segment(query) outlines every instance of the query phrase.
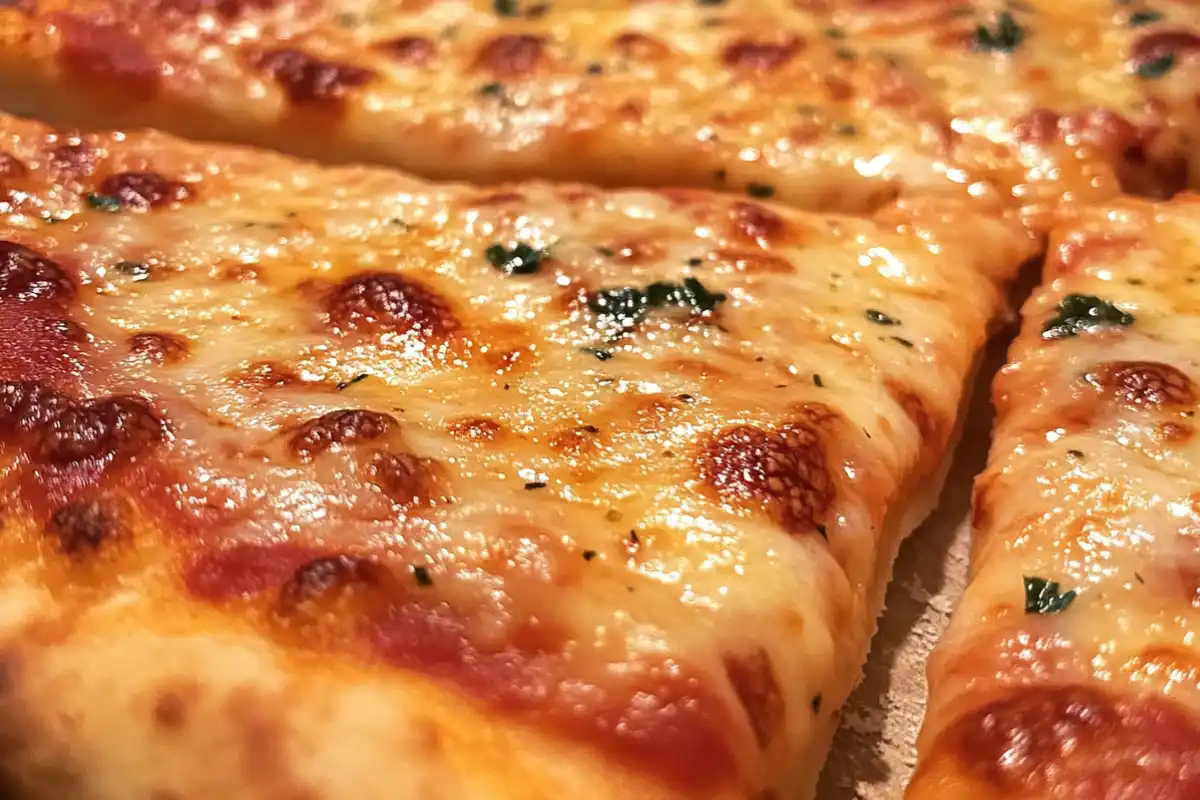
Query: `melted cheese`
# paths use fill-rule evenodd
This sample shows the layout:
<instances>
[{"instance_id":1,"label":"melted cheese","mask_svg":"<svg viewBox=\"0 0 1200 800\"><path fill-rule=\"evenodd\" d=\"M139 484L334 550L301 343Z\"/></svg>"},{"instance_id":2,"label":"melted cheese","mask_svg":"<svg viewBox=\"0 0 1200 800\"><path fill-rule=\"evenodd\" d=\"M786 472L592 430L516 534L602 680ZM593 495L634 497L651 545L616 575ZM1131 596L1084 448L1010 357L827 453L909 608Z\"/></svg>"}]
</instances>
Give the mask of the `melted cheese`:
<instances>
[{"instance_id":1,"label":"melted cheese","mask_svg":"<svg viewBox=\"0 0 1200 800\"><path fill-rule=\"evenodd\" d=\"M934 201L899 204L870 219L812 216L697 190L602 192L579 186L434 187L387 171L318 168L269 154L182 143L155 133L66 136L8 118L0 136L10 173L0 257L0 490L5 496L3 593L14 612L3 634L36 675L55 675L65 662L87 686L116 666L86 656L93 635L147 654L146 631L175 635L196 662L184 679L224 687L235 673L210 674L215 652L226 653L259 703L290 685L286 711L272 711L286 750L311 739L353 742L372 774L351 776L321 760L280 769L319 797L437 778L473 796L510 796L502 787L536 769L548 793L611 792L610 782L643 787L638 796L727 795L812 785L832 726L863 659L898 540L928 509L952 437L962 388L1008 278L1033 247L1014 225ZM70 712L82 721L64 745L85 755L72 769L136 795L157 779L178 788L242 786L229 761L175 744L167 761L128 769L90 732L115 697L166 691L157 655L93 700L32 679L18 687L34 715L23 737L37 745L42 716ZM196 715L237 738L241 723L172 693L166 716ZM394 731L431 730L445 748L435 753L371 733L383 713ZM659 299L619 326L603 310L633 288ZM34 620L77 620L63 645L34 642L24 628ZM350 703L351 692L371 692L373 712L338 710L335 730L319 703ZM122 748L159 747L138 718L122 722ZM536 734L512 756L503 743ZM494 729L490 745L462 740Z\"/></svg>"},{"instance_id":2,"label":"melted cheese","mask_svg":"<svg viewBox=\"0 0 1200 800\"><path fill-rule=\"evenodd\" d=\"M995 387L999 418L989 466L977 483L973 578L930 667L931 698L910 798L961 796L994 798L1155 796L1192 797L1200 790L1194 764L1200 740L1200 652L1195 636L1200 620L1200 584L1195 543L1197 498L1195 417L1197 396L1196 317L1200 302L1200 207L1195 196L1182 196L1167 205L1131 201L1094 209L1054 233L1045 286L1026 304L1024 329ZM1043 330L1059 318L1060 303L1071 294L1099 297L1132 317L1066 338L1048 338ZM1075 599L1059 613L1027 613L1024 577L1055 582Z\"/></svg>"},{"instance_id":3,"label":"melted cheese","mask_svg":"<svg viewBox=\"0 0 1200 800\"><path fill-rule=\"evenodd\" d=\"M834 2L705 4L684 0L623 3L441 0L399 3L290 1L98 0L83 4L44 0L1 12L5 107L65 124L149 125L197 137L250 142L329 161L381 161L431 178L483 181L535 178L581 180L612 186L687 185L774 194L783 201L812 209L858 212L878 207L900 194L939 194L1018 206L1040 227L1059 204L1108 199L1122 189L1164 196L1184 185L1197 121L1193 98L1196 13L1182 3L1169 4L1162 19L1131 25L1129 9L1105 2L1061 10L1058 2L1024 4L1004 18L1008 4ZM1145 78L1137 67L1158 60Z\"/></svg>"}]
</instances>

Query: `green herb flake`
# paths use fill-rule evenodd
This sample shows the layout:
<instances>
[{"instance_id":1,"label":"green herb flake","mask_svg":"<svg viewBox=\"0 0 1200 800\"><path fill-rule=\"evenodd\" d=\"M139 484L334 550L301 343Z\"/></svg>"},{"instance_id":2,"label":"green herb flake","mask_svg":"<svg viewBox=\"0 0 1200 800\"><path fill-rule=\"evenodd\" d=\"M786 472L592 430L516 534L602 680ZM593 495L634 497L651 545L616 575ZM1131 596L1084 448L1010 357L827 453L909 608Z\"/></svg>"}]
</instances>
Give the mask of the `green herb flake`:
<instances>
[{"instance_id":1,"label":"green herb flake","mask_svg":"<svg viewBox=\"0 0 1200 800\"><path fill-rule=\"evenodd\" d=\"M594 356L597 360L606 361L613 358L613 354L611 351L599 348L585 347L580 349L581 350Z\"/></svg>"},{"instance_id":2,"label":"green herb flake","mask_svg":"<svg viewBox=\"0 0 1200 800\"><path fill-rule=\"evenodd\" d=\"M1144 79L1157 79L1162 77L1168 73L1173 67L1176 61L1175 53L1171 52L1148 61L1142 62L1137 65L1135 71L1138 76Z\"/></svg>"},{"instance_id":3,"label":"green herb flake","mask_svg":"<svg viewBox=\"0 0 1200 800\"><path fill-rule=\"evenodd\" d=\"M582 550L582 556L585 561L590 561L594 559L598 554L595 550Z\"/></svg>"},{"instance_id":4,"label":"green herb flake","mask_svg":"<svg viewBox=\"0 0 1200 800\"><path fill-rule=\"evenodd\" d=\"M727 299L727 294L709 291L697 278L688 277L680 284L669 282L654 282L643 290L633 287L599 290L588 301L588 308L608 325L614 325L622 329L632 328L654 308L675 307L686 308L694 314L706 314L711 312Z\"/></svg>"},{"instance_id":5,"label":"green herb flake","mask_svg":"<svg viewBox=\"0 0 1200 800\"><path fill-rule=\"evenodd\" d=\"M543 260L547 254L544 249L535 249L524 243L518 243L510 249L498 243L488 247L485 252L486 257L493 267L502 272L507 276L532 274L537 272Z\"/></svg>"},{"instance_id":6,"label":"green herb flake","mask_svg":"<svg viewBox=\"0 0 1200 800\"><path fill-rule=\"evenodd\" d=\"M872 323L887 326L892 326L901 324L899 320L883 312L876 309L867 309L865 313L866 318Z\"/></svg>"},{"instance_id":7,"label":"green herb flake","mask_svg":"<svg viewBox=\"0 0 1200 800\"><path fill-rule=\"evenodd\" d=\"M857 135L857 129L855 125L848 123L839 123L833 126L833 129L835 133L840 136L851 137Z\"/></svg>"},{"instance_id":8,"label":"green herb flake","mask_svg":"<svg viewBox=\"0 0 1200 800\"><path fill-rule=\"evenodd\" d=\"M765 184L753 183L749 183L747 187L747 193L752 197L760 199L767 199L775 195L776 190L773 186Z\"/></svg>"},{"instance_id":9,"label":"green herb flake","mask_svg":"<svg viewBox=\"0 0 1200 800\"><path fill-rule=\"evenodd\" d=\"M1042 334L1043 339L1058 339L1078 336L1081 332L1103 327L1132 325L1135 320L1133 316L1114 305L1096 296L1077 294L1068 294L1059 302L1056 315L1045 323Z\"/></svg>"},{"instance_id":10,"label":"green herb flake","mask_svg":"<svg viewBox=\"0 0 1200 800\"><path fill-rule=\"evenodd\" d=\"M86 201L89 207L93 209L108 212L116 212L120 210L120 202L117 197L96 193L88 193L86 197Z\"/></svg>"},{"instance_id":11,"label":"green herb flake","mask_svg":"<svg viewBox=\"0 0 1200 800\"><path fill-rule=\"evenodd\" d=\"M914 346L913 342L905 338L897 336L891 336L890 339L906 348L913 348Z\"/></svg>"},{"instance_id":12,"label":"green herb flake","mask_svg":"<svg viewBox=\"0 0 1200 800\"><path fill-rule=\"evenodd\" d=\"M1030 614L1041 614L1058 613L1067 609L1076 598L1077 594L1074 590L1059 593L1060 587L1058 583L1038 577L1025 576L1024 580L1025 596L1025 613Z\"/></svg>"},{"instance_id":13,"label":"green herb flake","mask_svg":"<svg viewBox=\"0 0 1200 800\"><path fill-rule=\"evenodd\" d=\"M984 52L996 52L1011 53L1022 43L1025 34L1023 29L1009 12L1005 11L998 16L995 27L991 28L983 24L977 25L974 42L975 49Z\"/></svg>"},{"instance_id":14,"label":"green herb flake","mask_svg":"<svg viewBox=\"0 0 1200 800\"><path fill-rule=\"evenodd\" d=\"M516 0L494 0L494 10L498 15L510 17L518 15L518 8Z\"/></svg>"},{"instance_id":15,"label":"green herb flake","mask_svg":"<svg viewBox=\"0 0 1200 800\"><path fill-rule=\"evenodd\" d=\"M503 94L504 88L503 84L496 82L491 82L483 85L479 88L479 93L484 96L500 96Z\"/></svg>"},{"instance_id":16,"label":"green herb flake","mask_svg":"<svg viewBox=\"0 0 1200 800\"><path fill-rule=\"evenodd\" d=\"M370 375L364 372L358 374L349 380L340 382L336 384L336 388L338 391L342 391L351 386L367 379Z\"/></svg>"},{"instance_id":17,"label":"green herb flake","mask_svg":"<svg viewBox=\"0 0 1200 800\"><path fill-rule=\"evenodd\" d=\"M825 29L824 33L826 37L833 39L843 39L846 35L844 29L837 27L830 27Z\"/></svg>"},{"instance_id":18,"label":"green herb flake","mask_svg":"<svg viewBox=\"0 0 1200 800\"><path fill-rule=\"evenodd\" d=\"M1084 454L1082 451L1075 449L1068 449L1067 452L1067 458L1073 461L1079 460L1084 458Z\"/></svg>"},{"instance_id":19,"label":"green herb flake","mask_svg":"<svg viewBox=\"0 0 1200 800\"><path fill-rule=\"evenodd\" d=\"M1160 12L1144 9L1131 13L1128 19L1129 26L1134 27L1138 27L1148 25L1163 19L1164 15Z\"/></svg>"},{"instance_id":20,"label":"green herb flake","mask_svg":"<svg viewBox=\"0 0 1200 800\"><path fill-rule=\"evenodd\" d=\"M696 0L697 4L703 6L714 6L723 5L727 0Z\"/></svg>"},{"instance_id":21,"label":"green herb flake","mask_svg":"<svg viewBox=\"0 0 1200 800\"><path fill-rule=\"evenodd\" d=\"M824 384L822 378L819 374L812 374L812 381L814 385L818 388L823 388Z\"/></svg>"},{"instance_id":22,"label":"green herb flake","mask_svg":"<svg viewBox=\"0 0 1200 800\"><path fill-rule=\"evenodd\" d=\"M545 488L547 485L547 483L543 481L533 481L524 483L524 488L527 490L535 490Z\"/></svg>"},{"instance_id":23,"label":"green herb flake","mask_svg":"<svg viewBox=\"0 0 1200 800\"><path fill-rule=\"evenodd\" d=\"M412 571L417 585L423 587L429 587L433 585L433 580L428 568L424 566L413 566Z\"/></svg>"}]
</instances>

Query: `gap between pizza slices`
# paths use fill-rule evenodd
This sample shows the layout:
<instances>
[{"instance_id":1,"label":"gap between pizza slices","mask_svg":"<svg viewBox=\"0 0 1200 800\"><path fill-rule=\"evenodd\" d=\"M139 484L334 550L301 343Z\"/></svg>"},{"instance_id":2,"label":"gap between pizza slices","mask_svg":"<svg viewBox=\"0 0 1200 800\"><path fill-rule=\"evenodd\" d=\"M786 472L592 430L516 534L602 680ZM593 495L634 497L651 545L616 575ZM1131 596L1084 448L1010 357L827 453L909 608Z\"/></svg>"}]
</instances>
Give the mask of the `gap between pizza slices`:
<instances>
[{"instance_id":1,"label":"gap between pizza slices","mask_svg":"<svg viewBox=\"0 0 1200 800\"><path fill-rule=\"evenodd\" d=\"M603 192L574 185L430 186L386 170L319 167L269 153L183 142L158 133L59 135L38 124L2 118L0 150L14 204L0 238L0 742L2 785L35 798L368 797L787 797L811 792L833 728L865 656L897 545L933 504L974 360L1011 276L1033 248L1017 224L935 200L905 201L867 219L813 215L697 190Z\"/></svg>"},{"instance_id":2,"label":"gap between pizza slices","mask_svg":"<svg viewBox=\"0 0 1200 800\"><path fill-rule=\"evenodd\" d=\"M997 427L988 470L976 481L974 563L967 590L929 666L930 701L909 800L1008 800L1200 797L1200 652L1195 636L1200 606L1200 567L1196 546L1200 489L1196 475L1197 342L1200 269L1200 196L1184 195L1165 205L1133 200L1089 210L1054 234L1043 288L1026 305L1023 331L995 385Z\"/></svg>"},{"instance_id":3,"label":"gap between pizza slices","mask_svg":"<svg viewBox=\"0 0 1200 800\"><path fill-rule=\"evenodd\" d=\"M901 194L938 194L1018 207L1042 229L1057 205L1111 198L1122 189L1162 197L1198 180L1189 155L1197 144L1198 12L1190 3L1163 0L1156 15L1105 0L964 4L955 0L899 3L870 0L655 0L631 2L504 0L25 0L0 12L0 105L12 112L83 127L155 127L191 137L252 143L325 161L383 162L429 178L486 182L515 179L577 180L610 186L683 185L735 190L819 211L869 212Z\"/></svg>"}]
</instances>

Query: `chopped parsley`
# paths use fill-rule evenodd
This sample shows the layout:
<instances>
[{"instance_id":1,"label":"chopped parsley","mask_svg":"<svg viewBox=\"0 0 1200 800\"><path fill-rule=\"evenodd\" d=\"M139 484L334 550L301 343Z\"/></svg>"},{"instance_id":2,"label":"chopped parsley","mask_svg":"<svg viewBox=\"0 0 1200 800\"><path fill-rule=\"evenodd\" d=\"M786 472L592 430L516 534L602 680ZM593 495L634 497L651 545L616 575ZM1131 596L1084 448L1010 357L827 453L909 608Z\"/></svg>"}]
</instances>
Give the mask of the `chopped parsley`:
<instances>
[{"instance_id":1,"label":"chopped parsley","mask_svg":"<svg viewBox=\"0 0 1200 800\"><path fill-rule=\"evenodd\" d=\"M518 243L510 249L500 244L494 244L488 247L485 252L486 257L493 267L507 275L522 275L536 273L547 254L545 249L537 250L524 243Z\"/></svg>"},{"instance_id":2,"label":"chopped parsley","mask_svg":"<svg viewBox=\"0 0 1200 800\"><path fill-rule=\"evenodd\" d=\"M703 259L699 257L693 257L688 259L686 263L689 267L696 268L703 266Z\"/></svg>"},{"instance_id":3,"label":"chopped parsley","mask_svg":"<svg viewBox=\"0 0 1200 800\"><path fill-rule=\"evenodd\" d=\"M895 342L907 348L913 348L914 346L913 342L905 338L897 336L893 336L889 338Z\"/></svg>"},{"instance_id":4,"label":"chopped parsley","mask_svg":"<svg viewBox=\"0 0 1200 800\"><path fill-rule=\"evenodd\" d=\"M657 282L650 284L644 291L633 286L597 291L588 301L588 308L607 325L616 325L623 329L631 328L643 319L652 308L675 307L686 308L694 314L706 314L714 310L727 299L727 294L709 291L697 278L688 277L680 284L669 282Z\"/></svg>"},{"instance_id":5,"label":"chopped parsley","mask_svg":"<svg viewBox=\"0 0 1200 800\"><path fill-rule=\"evenodd\" d=\"M883 312L876 309L867 309L865 313L867 319L872 323L887 326L892 326L901 324L899 320Z\"/></svg>"},{"instance_id":6,"label":"chopped parsley","mask_svg":"<svg viewBox=\"0 0 1200 800\"><path fill-rule=\"evenodd\" d=\"M834 132L838 135L847 137L856 135L857 129L855 125L848 123L839 123L833 126Z\"/></svg>"},{"instance_id":7,"label":"chopped parsley","mask_svg":"<svg viewBox=\"0 0 1200 800\"><path fill-rule=\"evenodd\" d=\"M814 373L812 376L812 381L814 385L818 388L823 388L824 384L822 379L820 375Z\"/></svg>"},{"instance_id":8,"label":"chopped parsley","mask_svg":"<svg viewBox=\"0 0 1200 800\"><path fill-rule=\"evenodd\" d=\"M1068 294L1060 302L1057 308L1057 314L1045 323L1042 334L1043 339L1057 339L1073 337L1086 330L1102 327L1132 325L1135 320L1133 316L1114 305L1096 296L1077 294Z\"/></svg>"},{"instance_id":9,"label":"chopped parsley","mask_svg":"<svg viewBox=\"0 0 1200 800\"><path fill-rule=\"evenodd\" d=\"M1058 583L1038 577L1026 577L1024 579L1025 597L1025 613L1030 614L1040 614L1057 613L1063 611L1070 606L1076 597L1076 591L1070 590L1060 593L1060 587Z\"/></svg>"},{"instance_id":10,"label":"chopped parsley","mask_svg":"<svg viewBox=\"0 0 1200 800\"><path fill-rule=\"evenodd\" d=\"M819 692L813 698L811 702L811 707L814 714L819 714L821 708L822 702L822 696Z\"/></svg>"},{"instance_id":11,"label":"chopped parsley","mask_svg":"<svg viewBox=\"0 0 1200 800\"><path fill-rule=\"evenodd\" d=\"M581 350L592 355L598 360L603 361L609 360L614 357L611 351L599 348L589 347L585 347Z\"/></svg>"},{"instance_id":12,"label":"chopped parsley","mask_svg":"<svg viewBox=\"0 0 1200 800\"><path fill-rule=\"evenodd\" d=\"M1070 460L1079 460L1084 458L1084 454L1081 450L1074 449L1067 450L1067 455Z\"/></svg>"},{"instance_id":13,"label":"chopped parsley","mask_svg":"<svg viewBox=\"0 0 1200 800\"><path fill-rule=\"evenodd\" d=\"M133 261L121 261L114 265L113 270L127 276L135 282L148 280L150 276L150 267L146 263Z\"/></svg>"},{"instance_id":14,"label":"chopped parsley","mask_svg":"<svg viewBox=\"0 0 1200 800\"><path fill-rule=\"evenodd\" d=\"M601 75L604 71L604 67L601 63L595 62L591 62L586 67L587 74L592 75Z\"/></svg>"},{"instance_id":15,"label":"chopped parsley","mask_svg":"<svg viewBox=\"0 0 1200 800\"><path fill-rule=\"evenodd\" d=\"M479 92L482 96L502 96L504 91L504 85L498 82L491 82L481 86Z\"/></svg>"},{"instance_id":16,"label":"chopped parsley","mask_svg":"<svg viewBox=\"0 0 1200 800\"><path fill-rule=\"evenodd\" d=\"M1128 19L1128 24L1132 27L1140 27L1160 20L1165 16L1160 12L1144 9L1132 13Z\"/></svg>"},{"instance_id":17,"label":"chopped parsley","mask_svg":"<svg viewBox=\"0 0 1200 800\"><path fill-rule=\"evenodd\" d=\"M766 199L772 197L776 191L773 186L765 184L753 183L749 183L747 187L747 193L752 197L760 199Z\"/></svg>"},{"instance_id":18,"label":"chopped parsley","mask_svg":"<svg viewBox=\"0 0 1200 800\"><path fill-rule=\"evenodd\" d=\"M1162 77L1172 69L1175 64L1176 58L1174 53L1170 52L1151 60L1139 63L1136 68L1136 74L1143 79L1157 79Z\"/></svg>"},{"instance_id":19,"label":"chopped parsley","mask_svg":"<svg viewBox=\"0 0 1200 800\"><path fill-rule=\"evenodd\" d=\"M349 380L347 381L339 382L336 386L337 390L341 391L368 378L370 374L365 372L358 374Z\"/></svg>"},{"instance_id":20,"label":"chopped parsley","mask_svg":"<svg viewBox=\"0 0 1200 800\"><path fill-rule=\"evenodd\" d=\"M833 39L841 39L845 37L845 32L842 28L836 27L830 27L825 29L824 33L826 37Z\"/></svg>"},{"instance_id":21,"label":"chopped parsley","mask_svg":"<svg viewBox=\"0 0 1200 800\"><path fill-rule=\"evenodd\" d=\"M697 4L703 6L710 6L723 5L727 0L696 0Z\"/></svg>"},{"instance_id":22,"label":"chopped parsley","mask_svg":"<svg viewBox=\"0 0 1200 800\"><path fill-rule=\"evenodd\" d=\"M88 193L86 197L86 202L90 208L107 212L116 212L120 210L120 202L117 197L96 193Z\"/></svg>"},{"instance_id":23,"label":"chopped parsley","mask_svg":"<svg viewBox=\"0 0 1200 800\"><path fill-rule=\"evenodd\" d=\"M1024 38L1024 31L1009 12L1005 11L999 15L994 28L981 24L976 27L974 42L975 49L984 52L998 52L1011 53L1021 44Z\"/></svg>"},{"instance_id":24,"label":"chopped parsley","mask_svg":"<svg viewBox=\"0 0 1200 800\"><path fill-rule=\"evenodd\" d=\"M518 15L518 9L516 0L494 0L493 6L496 13L501 16L508 16L510 17Z\"/></svg>"},{"instance_id":25,"label":"chopped parsley","mask_svg":"<svg viewBox=\"0 0 1200 800\"><path fill-rule=\"evenodd\" d=\"M424 587L428 587L433 585L433 580L428 568L424 566L413 566L412 571L417 585Z\"/></svg>"},{"instance_id":26,"label":"chopped parsley","mask_svg":"<svg viewBox=\"0 0 1200 800\"><path fill-rule=\"evenodd\" d=\"M582 550L582 556L585 561L590 561L594 559L598 554L595 550Z\"/></svg>"},{"instance_id":27,"label":"chopped parsley","mask_svg":"<svg viewBox=\"0 0 1200 800\"><path fill-rule=\"evenodd\" d=\"M531 482L526 482L524 486L525 490L535 490L545 488L547 485L547 483L543 481L533 481Z\"/></svg>"}]
</instances>

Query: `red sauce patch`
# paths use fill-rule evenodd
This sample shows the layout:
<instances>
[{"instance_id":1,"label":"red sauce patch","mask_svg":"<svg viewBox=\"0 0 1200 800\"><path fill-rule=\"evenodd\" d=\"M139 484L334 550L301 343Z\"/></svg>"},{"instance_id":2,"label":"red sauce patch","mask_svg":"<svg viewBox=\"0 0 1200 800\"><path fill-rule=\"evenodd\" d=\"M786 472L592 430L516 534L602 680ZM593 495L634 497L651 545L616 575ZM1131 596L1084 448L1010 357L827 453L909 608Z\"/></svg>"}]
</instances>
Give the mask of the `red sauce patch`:
<instances>
[{"instance_id":1,"label":"red sauce patch","mask_svg":"<svg viewBox=\"0 0 1200 800\"><path fill-rule=\"evenodd\" d=\"M338 106L343 102L348 90L365 85L376 76L369 70L354 66L323 61L301 51L290 49L280 49L266 52L257 65L279 84L294 104L303 106L307 105Z\"/></svg>"},{"instance_id":2,"label":"red sauce patch","mask_svg":"<svg viewBox=\"0 0 1200 800\"><path fill-rule=\"evenodd\" d=\"M45 308L43 304L0 301L0 380L39 380L58 383L77 376L82 370L80 350L86 339L79 326L63 318L58 310Z\"/></svg>"},{"instance_id":3,"label":"red sauce patch","mask_svg":"<svg viewBox=\"0 0 1200 800\"><path fill-rule=\"evenodd\" d=\"M185 201L192 196L191 188L186 184L168 179L156 173L148 172L121 172L106 178L99 187L99 192L104 195L115 198L121 207L137 211L145 211L162 206Z\"/></svg>"},{"instance_id":4,"label":"red sauce patch","mask_svg":"<svg viewBox=\"0 0 1200 800\"><path fill-rule=\"evenodd\" d=\"M276 590L292 577L298 568L322 555L318 549L289 543L273 544L258 544L240 543L220 550L200 552L185 571L184 582L190 592L201 599L216 602L248 597L268 591Z\"/></svg>"},{"instance_id":5,"label":"red sauce patch","mask_svg":"<svg viewBox=\"0 0 1200 800\"><path fill-rule=\"evenodd\" d=\"M823 441L825 421L831 418L829 410L811 405L805 418L772 431L750 426L738 426L724 430L705 446L699 458L699 469L702 480L722 499L737 506L757 505L767 510L773 520L792 534L809 533L824 523L825 516L836 495L836 489L830 473Z\"/></svg>"},{"instance_id":6,"label":"red sauce patch","mask_svg":"<svg viewBox=\"0 0 1200 800\"><path fill-rule=\"evenodd\" d=\"M786 237L788 227L784 219L777 214L757 204L743 201L732 204L730 212L733 236L743 240L756 243L763 247L782 244Z\"/></svg>"},{"instance_id":7,"label":"red sauce patch","mask_svg":"<svg viewBox=\"0 0 1200 800\"><path fill-rule=\"evenodd\" d=\"M482 47L476 59L474 69L491 74L498 79L518 78L530 75L536 71L544 58L544 41L542 37L526 34L500 36L490 41Z\"/></svg>"},{"instance_id":8,"label":"red sauce patch","mask_svg":"<svg viewBox=\"0 0 1200 800\"><path fill-rule=\"evenodd\" d=\"M130 31L127 25L100 22L70 13L55 13L49 18L59 29L62 39L58 57L65 72L93 80L133 98L144 100L152 99L158 92L163 66L161 60L152 55L141 40Z\"/></svg>"},{"instance_id":9,"label":"red sauce patch","mask_svg":"<svg viewBox=\"0 0 1200 800\"><path fill-rule=\"evenodd\" d=\"M190 346L187 340L182 337L173 334L156 332L145 332L132 335L129 339L129 345L131 353L148 361L161 364L175 364L186 360L189 354Z\"/></svg>"},{"instance_id":10,"label":"red sauce patch","mask_svg":"<svg viewBox=\"0 0 1200 800\"><path fill-rule=\"evenodd\" d=\"M724 665L734 691L745 710L759 746L765 750L782 729L785 716L785 704L769 656L764 649L760 648L748 654L724 656Z\"/></svg>"},{"instance_id":11,"label":"red sauce patch","mask_svg":"<svg viewBox=\"0 0 1200 800\"><path fill-rule=\"evenodd\" d=\"M382 44L381 48L395 58L399 63L410 66L423 66L429 63L437 51L436 44L429 38L418 36L404 36Z\"/></svg>"},{"instance_id":12,"label":"red sauce patch","mask_svg":"<svg viewBox=\"0 0 1200 800\"><path fill-rule=\"evenodd\" d=\"M784 66L803 49L804 41L796 36L792 36L780 43L764 42L742 39L728 45L724 50L722 56L723 63L731 68L749 72L764 73L774 71Z\"/></svg>"},{"instance_id":13,"label":"red sauce patch","mask_svg":"<svg viewBox=\"0 0 1200 800\"><path fill-rule=\"evenodd\" d=\"M663 59L669 56L671 52L669 46L654 37L638 32L625 32L615 37L612 43L613 49L622 57L639 60L650 61L655 61Z\"/></svg>"},{"instance_id":14,"label":"red sauce patch","mask_svg":"<svg viewBox=\"0 0 1200 800\"><path fill-rule=\"evenodd\" d=\"M1108 232L1077 232L1072 233L1063 241L1058 244L1054 251L1055 258L1048 260L1047 267L1052 270L1054 276L1078 274L1084 267L1097 260L1115 261L1141 246L1142 242L1141 238Z\"/></svg>"},{"instance_id":15,"label":"red sauce patch","mask_svg":"<svg viewBox=\"0 0 1200 800\"><path fill-rule=\"evenodd\" d=\"M352 332L441 334L456 330L458 323L448 301L432 289L420 283L393 273L372 272L359 274L345 280L333 289L324 300L330 323L337 333L345 334Z\"/></svg>"},{"instance_id":16,"label":"red sauce patch","mask_svg":"<svg viewBox=\"0 0 1200 800\"><path fill-rule=\"evenodd\" d=\"M1085 379L1125 404L1150 408L1156 408L1173 406L1190 407L1196 403L1195 387L1189 377L1173 366L1157 362L1130 361L1104 363L1088 373Z\"/></svg>"},{"instance_id":17,"label":"red sauce patch","mask_svg":"<svg viewBox=\"0 0 1200 800\"><path fill-rule=\"evenodd\" d=\"M978 779L1009 794L1053 796L1070 800L1116 797L1200 798L1200 724L1177 704L1152 696L1122 696L1083 686L1016 687L1008 695L964 715L942 733L932 746L935 753L948 753Z\"/></svg>"},{"instance_id":18,"label":"red sauce patch","mask_svg":"<svg viewBox=\"0 0 1200 800\"><path fill-rule=\"evenodd\" d=\"M303 463L309 463L321 454L331 449L350 446L380 438L393 429L397 422L389 415L372 411L355 409L330 412L303 424L289 438L289 447L294 456Z\"/></svg>"},{"instance_id":19,"label":"red sauce patch","mask_svg":"<svg viewBox=\"0 0 1200 800\"><path fill-rule=\"evenodd\" d=\"M1200 52L1200 36L1190 31L1178 30L1152 32L1138 39L1132 47L1130 63L1134 69L1139 69L1146 65L1172 56L1178 59L1191 56Z\"/></svg>"},{"instance_id":20,"label":"red sauce patch","mask_svg":"<svg viewBox=\"0 0 1200 800\"><path fill-rule=\"evenodd\" d=\"M75 285L64 271L55 261L19 244L5 240L0 240L0 299L26 302L38 300L53 301L68 301L75 295Z\"/></svg>"}]
</instances>

